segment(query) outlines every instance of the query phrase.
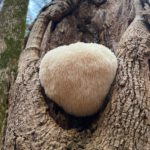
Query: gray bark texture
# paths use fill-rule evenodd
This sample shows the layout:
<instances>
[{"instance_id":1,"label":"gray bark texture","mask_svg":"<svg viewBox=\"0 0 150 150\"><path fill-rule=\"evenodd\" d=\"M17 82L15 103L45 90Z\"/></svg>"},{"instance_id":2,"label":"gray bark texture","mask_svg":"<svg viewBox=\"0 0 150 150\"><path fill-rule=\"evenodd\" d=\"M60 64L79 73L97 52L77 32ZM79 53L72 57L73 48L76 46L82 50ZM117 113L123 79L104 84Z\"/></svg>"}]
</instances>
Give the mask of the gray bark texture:
<instances>
[{"instance_id":1,"label":"gray bark texture","mask_svg":"<svg viewBox=\"0 0 150 150\"><path fill-rule=\"evenodd\" d=\"M34 23L20 58L18 66L18 74L15 83L11 88L9 96L9 106L6 130L2 150L83 150L146 150L150 150L150 31L150 4L148 0L106 0L55 0L43 9ZM115 53L118 59L119 64L116 78L106 99L106 103L98 114L90 117L82 118L76 118L67 114L49 99L45 96L44 91L40 84L38 74L40 61L44 54L49 50L61 45L77 42L77 41L90 42L94 42L102 44L112 49Z\"/></svg>"}]
</instances>

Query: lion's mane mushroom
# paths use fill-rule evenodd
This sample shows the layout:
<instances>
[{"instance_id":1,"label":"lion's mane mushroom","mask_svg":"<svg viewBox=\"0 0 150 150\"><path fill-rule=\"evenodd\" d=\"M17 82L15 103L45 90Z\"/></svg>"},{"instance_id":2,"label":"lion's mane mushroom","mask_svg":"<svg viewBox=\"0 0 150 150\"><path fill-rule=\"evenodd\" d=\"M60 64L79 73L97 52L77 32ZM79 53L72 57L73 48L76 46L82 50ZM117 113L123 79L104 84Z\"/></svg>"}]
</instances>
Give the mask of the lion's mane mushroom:
<instances>
[{"instance_id":1,"label":"lion's mane mushroom","mask_svg":"<svg viewBox=\"0 0 150 150\"><path fill-rule=\"evenodd\" d=\"M46 53L41 62L40 66L39 77L42 85L45 91L46 95L66 111L66 112L75 116L88 116L96 113L102 105L107 94L114 79L116 73L117 67L117 60L115 54L111 50L104 46L99 44L91 43L85 43L80 42L72 44L58 47Z\"/></svg>"}]
</instances>

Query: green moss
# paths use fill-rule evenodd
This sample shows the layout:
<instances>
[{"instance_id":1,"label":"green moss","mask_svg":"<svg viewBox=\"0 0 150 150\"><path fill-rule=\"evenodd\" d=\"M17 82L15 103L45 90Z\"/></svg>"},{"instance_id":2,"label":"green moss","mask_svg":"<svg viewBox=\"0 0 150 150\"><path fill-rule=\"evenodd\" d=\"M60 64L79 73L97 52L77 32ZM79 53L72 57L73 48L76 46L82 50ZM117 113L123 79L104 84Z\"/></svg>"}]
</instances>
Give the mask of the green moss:
<instances>
[{"instance_id":1,"label":"green moss","mask_svg":"<svg viewBox=\"0 0 150 150\"><path fill-rule=\"evenodd\" d=\"M7 66L11 68L12 67L14 67L14 64L15 66L18 59L18 55L19 56L21 50L21 46L22 42L18 39L17 40L12 38L11 36L11 38L7 39L9 38L5 38L5 42L7 46L6 50L0 55L0 69L4 68L8 67Z\"/></svg>"},{"instance_id":2,"label":"green moss","mask_svg":"<svg viewBox=\"0 0 150 150\"><path fill-rule=\"evenodd\" d=\"M19 56L23 47L23 43L25 28L25 24L27 8L27 3L29 3L25 0L5 0L4 5L3 11L0 14L0 33L1 37L0 38L4 39L7 48L6 48L4 52L0 54L0 140L1 142L2 129L4 125L4 123L6 119L6 114L8 99L8 93L10 85L10 82L12 74L16 75L17 73L17 68Z\"/></svg>"},{"instance_id":3,"label":"green moss","mask_svg":"<svg viewBox=\"0 0 150 150\"><path fill-rule=\"evenodd\" d=\"M8 83L5 81L1 82L2 86L0 88L1 101L0 104L1 102L0 110L0 134L2 132L2 128L3 126L4 120L6 117L7 104L7 100L8 94L6 91L8 90Z\"/></svg>"}]
</instances>

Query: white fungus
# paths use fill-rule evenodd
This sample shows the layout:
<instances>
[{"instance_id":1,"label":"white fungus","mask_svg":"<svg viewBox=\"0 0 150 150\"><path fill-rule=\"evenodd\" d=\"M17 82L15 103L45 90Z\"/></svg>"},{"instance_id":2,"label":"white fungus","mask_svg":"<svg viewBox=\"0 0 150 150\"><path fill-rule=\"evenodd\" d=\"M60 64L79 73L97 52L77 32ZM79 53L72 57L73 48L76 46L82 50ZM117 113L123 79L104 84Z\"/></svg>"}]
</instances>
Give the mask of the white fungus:
<instances>
[{"instance_id":1,"label":"white fungus","mask_svg":"<svg viewBox=\"0 0 150 150\"><path fill-rule=\"evenodd\" d=\"M68 113L79 117L92 115L96 113L102 105L107 94L114 79L116 73L117 67L117 58L111 50L104 46L99 44L78 42L73 44L58 47L46 53L41 62L40 67L39 76L41 84L43 87L47 96L50 98L61 107Z\"/></svg>"}]
</instances>

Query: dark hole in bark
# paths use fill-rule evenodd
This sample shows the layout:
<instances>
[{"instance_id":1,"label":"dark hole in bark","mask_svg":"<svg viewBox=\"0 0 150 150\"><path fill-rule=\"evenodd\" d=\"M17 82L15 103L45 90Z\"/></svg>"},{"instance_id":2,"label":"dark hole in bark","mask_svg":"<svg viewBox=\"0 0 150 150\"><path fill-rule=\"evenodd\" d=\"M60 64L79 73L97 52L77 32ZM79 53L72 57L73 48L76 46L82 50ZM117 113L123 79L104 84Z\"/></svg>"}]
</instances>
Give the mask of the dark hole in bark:
<instances>
[{"instance_id":1,"label":"dark hole in bark","mask_svg":"<svg viewBox=\"0 0 150 150\"><path fill-rule=\"evenodd\" d=\"M150 70L150 59L148 59L148 60L149 72Z\"/></svg>"},{"instance_id":2,"label":"dark hole in bark","mask_svg":"<svg viewBox=\"0 0 150 150\"><path fill-rule=\"evenodd\" d=\"M150 71L150 60L149 58L147 64L148 62L149 73ZM150 72L149 74L149 81L150 79Z\"/></svg>"},{"instance_id":3,"label":"dark hole in bark","mask_svg":"<svg viewBox=\"0 0 150 150\"><path fill-rule=\"evenodd\" d=\"M15 132L13 133L14 135L14 150L17 150L17 142L16 141L18 136L17 136Z\"/></svg>"},{"instance_id":4,"label":"dark hole in bark","mask_svg":"<svg viewBox=\"0 0 150 150\"><path fill-rule=\"evenodd\" d=\"M150 32L150 23L147 15L144 15L144 20L145 18L144 23L145 25L149 32Z\"/></svg>"},{"instance_id":5,"label":"dark hole in bark","mask_svg":"<svg viewBox=\"0 0 150 150\"><path fill-rule=\"evenodd\" d=\"M73 11L69 13L68 14L63 16L61 19L59 17L57 20L53 20L52 23L51 27L51 31L54 32L57 27L58 24L65 18L70 15L72 15L72 13Z\"/></svg>"},{"instance_id":6,"label":"dark hole in bark","mask_svg":"<svg viewBox=\"0 0 150 150\"><path fill-rule=\"evenodd\" d=\"M140 0L141 3L144 8L145 5L146 4L150 5L150 4L149 0Z\"/></svg>"},{"instance_id":7,"label":"dark hole in bark","mask_svg":"<svg viewBox=\"0 0 150 150\"><path fill-rule=\"evenodd\" d=\"M59 22L52 21L51 30L53 33L55 29L58 23Z\"/></svg>"},{"instance_id":8,"label":"dark hole in bark","mask_svg":"<svg viewBox=\"0 0 150 150\"><path fill-rule=\"evenodd\" d=\"M132 23L133 19L132 18L128 20L128 26Z\"/></svg>"},{"instance_id":9,"label":"dark hole in bark","mask_svg":"<svg viewBox=\"0 0 150 150\"><path fill-rule=\"evenodd\" d=\"M106 2L108 1L106 0L88 0L89 3L92 3L96 5L97 6L99 6L105 3Z\"/></svg>"}]
</instances>

